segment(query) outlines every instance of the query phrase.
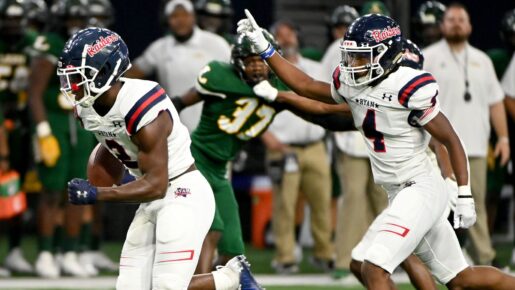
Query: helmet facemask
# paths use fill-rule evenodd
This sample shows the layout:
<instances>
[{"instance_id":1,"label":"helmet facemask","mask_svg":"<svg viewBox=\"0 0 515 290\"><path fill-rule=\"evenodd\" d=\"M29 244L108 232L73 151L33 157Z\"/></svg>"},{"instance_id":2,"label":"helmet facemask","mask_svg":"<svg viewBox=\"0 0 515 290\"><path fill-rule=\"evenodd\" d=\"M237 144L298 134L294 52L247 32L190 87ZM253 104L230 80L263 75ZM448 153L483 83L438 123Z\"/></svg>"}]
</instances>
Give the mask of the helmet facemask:
<instances>
[{"instance_id":1,"label":"helmet facemask","mask_svg":"<svg viewBox=\"0 0 515 290\"><path fill-rule=\"evenodd\" d=\"M346 85L353 86L359 86L367 84L379 78L384 75L385 71L380 62L381 59L388 49L386 45L382 43L372 46L364 46L358 47L354 41L344 41L340 46L342 53L342 60L340 64L340 69L343 77L343 81Z\"/></svg>"}]
</instances>

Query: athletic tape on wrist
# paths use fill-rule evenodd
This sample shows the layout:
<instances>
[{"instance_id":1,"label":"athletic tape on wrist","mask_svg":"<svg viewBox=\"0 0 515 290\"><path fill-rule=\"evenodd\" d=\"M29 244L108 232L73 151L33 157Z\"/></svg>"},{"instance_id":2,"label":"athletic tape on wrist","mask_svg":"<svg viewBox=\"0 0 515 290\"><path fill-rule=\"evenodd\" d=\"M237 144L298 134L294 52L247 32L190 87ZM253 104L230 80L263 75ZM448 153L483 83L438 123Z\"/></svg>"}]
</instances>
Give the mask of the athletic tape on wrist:
<instances>
[{"instance_id":1,"label":"athletic tape on wrist","mask_svg":"<svg viewBox=\"0 0 515 290\"><path fill-rule=\"evenodd\" d=\"M260 52L261 59L265 60L271 57L275 52L275 48L269 43L267 49L261 53Z\"/></svg>"}]
</instances>

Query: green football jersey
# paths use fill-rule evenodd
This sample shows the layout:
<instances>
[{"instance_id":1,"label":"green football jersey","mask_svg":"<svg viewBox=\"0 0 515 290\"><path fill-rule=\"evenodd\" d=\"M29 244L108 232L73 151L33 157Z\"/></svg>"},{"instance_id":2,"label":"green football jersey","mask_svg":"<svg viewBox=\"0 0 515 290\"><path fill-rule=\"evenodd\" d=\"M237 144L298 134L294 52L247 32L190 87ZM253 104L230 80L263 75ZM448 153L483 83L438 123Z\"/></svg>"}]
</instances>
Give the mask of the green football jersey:
<instances>
[{"instance_id":1,"label":"green football jersey","mask_svg":"<svg viewBox=\"0 0 515 290\"><path fill-rule=\"evenodd\" d=\"M30 54L34 57L44 57L55 65L57 65L57 61L65 45L65 40L60 35L51 32L36 36L30 48ZM72 110L73 106L66 97L60 90L60 82L55 72L49 82L46 90L44 94L44 103L46 111L51 112L68 112Z\"/></svg>"},{"instance_id":2,"label":"green football jersey","mask_svg":"<svg viewBox=\"0 0 515 290\"><path fill-rule=\"evenodd\" d=\"M17 107L24 107L27 102L27 90L29 71L29 57L26 52L26 48L30 45L33 40L33 35L27 33L16 43L7 43L4 39L0 39L0 102L5 103L7 102L17 104Z\"/></svg>"},{"instance_id":3,"label":"green football jersey","mask_svg":"<svg viewBox=\"0 0 515 290\"><path fill-rule=\"evenodd\" d=\"M251 86L241 79L239 75L232 65L228 63L213 61L202 69L197 79L196 86L197 91L204 96L203 110L199 124L192 134L192 146L201 151L206 155L218 161L228 161L232 160L245 142L260 135L268 128L277 112L281 110L279 106L273 103L268 103L254 94ZM280 90L289 90L277 77L272 77L269 81L271 85Z\"/></svg>"}]
</instances>

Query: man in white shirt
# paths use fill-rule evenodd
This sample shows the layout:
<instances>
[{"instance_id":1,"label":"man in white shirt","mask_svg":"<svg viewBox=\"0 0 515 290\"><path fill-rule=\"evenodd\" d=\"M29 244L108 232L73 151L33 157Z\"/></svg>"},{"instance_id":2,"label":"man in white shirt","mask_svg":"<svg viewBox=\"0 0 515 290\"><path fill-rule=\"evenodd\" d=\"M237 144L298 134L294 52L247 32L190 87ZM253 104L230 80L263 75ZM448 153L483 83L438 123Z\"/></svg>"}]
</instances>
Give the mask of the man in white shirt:
<instances>
[{"instance_id":1,"label":"man in white shirt","mask_svg":"<svg viewBox=\"0 0 515 290\"><path fill-rule=\"evenodd\" d=\"M162 84L168 95L173 96L182 95L188 91L194 84L199 71L208 63L213 60L218 60L228 62L230 58L230 46L223 38L213 33L202 30L196 26L193 4L186 0L172 0L165 5L165 13L171 33L156 40L146 49L142 55L135 59L133 68L128 72L127 77L143 78L155 73L158 81ZM197 127L202 108L201 103L183 110L180 115L182 121L191 133Z\"/></svg>"},{"instance_id":2,"label":"man in white shirt","mask_svg":"<svg viewBox=\"0 0 515 290\"><path fill-rule=\"evenodd\" d=\"M267 156L270 162L284 160L283 169L274 187L273 230L276 248L276 256L271 265L280 273L293 273L298 271L297 261L294 254L296 245L295 236L295 214L299 191L303 193L311 209L312 233L315 242L315 246L312 262L323 269L328 271L332 266L332 255L330 206L331 194L331 181L329 161L326 148L323 139L326 131L321 127L308 122L288 111L283 111L276 116L268 131L261 137L268 149ZM315 78L319 77L320 63L302 57L299 52L298 31L293 23L284 20L277 22L271 27L271 31L282 49L285 58Z\"/></svg>"},{"instance_id":3,"label":"man in white shirt","mask_svg":"<svg viewBox=\"0 0 515 290\"><path fill-rule=\"evenodd\" d=\"M515 53L514 53L509 64L507 69L504 74L502 80L502 86L504 91L506 95L505 101L505 105L508 112L508 116L515 122ZM515 247L513 248L510 264L515 265ZM515 166L514 159L512 155L512 166ZM513 184L515 187L515 183L512 178L512 186Z\"/></svg>"},{"instance_id":4,"label":"man in white shirt","mask_svg":"<svg viewBox=\"0 0 515 290\"><path fill-rule=\"evenodd\" d=\"M502 166L506 165L510 157L510 152L506 118L503 102L504 94L498 81L491 61L486 54L471 46L467 41L471 31L469 16L464 6L460 4L454 4L447 7L441 27L444 39L430 46L423 51L426 60L424 69L432 73L440 85L439 95L442 108L460 136L466 149L470 164L472 194L476 201L477 223L469 229L472 249L471 255L475 263L482 264L490 264L495 257L495 252L492 247L488 229L485 205L487 162L486 164L487 149L491 123L498 137L498 141L495 147L495 157L500 156Z\"/></svg>"}]
</instances>

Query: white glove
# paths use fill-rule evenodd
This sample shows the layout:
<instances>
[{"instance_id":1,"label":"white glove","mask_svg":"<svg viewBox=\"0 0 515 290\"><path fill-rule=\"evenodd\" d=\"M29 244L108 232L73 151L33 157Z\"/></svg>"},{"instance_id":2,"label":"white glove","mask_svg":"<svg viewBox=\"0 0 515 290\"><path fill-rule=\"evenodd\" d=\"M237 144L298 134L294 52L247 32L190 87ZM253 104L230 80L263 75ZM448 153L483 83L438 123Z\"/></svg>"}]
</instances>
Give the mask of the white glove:
<instances>
[{"instance_id":1,"label":"white glove","mask_svg":"<svg viewBox=\"0 0 515 290\"><path fill-rule=\"evenodd\" d=\"M266 59L272 56L275 52L274 47L268 42L263 33L263 29L258 25L253 17L249 11L245 8L245 13L247 18L240 20L237 25L237 30L238 34L245 35L250 41L255 50L259 53L262 59Z\"/></svg>"},{"instance_id":2,"label":"white glove","mask_svg":"<svg viewBox=\"0 0 515 290\"><path fill-rule=\"evenodd\" d=\"M268 81L269 80L264 80L256 84L253 88L253 92L258 96L262 98L268 102L272 102L276 99L278 94L278 90L272 86L271 85Z\"/></svg>"},{"instance_id":3,"label":"white glove","mask_svg":"<svg viewBox=\"0 0 515 290\"><path fill-rule=\"evenodd\" d=\"M469 228L475 223L476 219L475 204L472 196L470 187L468 185L464 186L458 186L458 196L457 201L456 208L454 212L454 229L461 228Z\"/></svg>"},{"instance_id":4,"label":"white glove","mask_svg":"<svg viewBox=\"0 0 515 290\"><path fill-rule=\"evenodd\" d=\"M452 179L448 177L446 178L445 179L446 187L448 191L450 196L449 203L449 208L453 211L455 211L458 197L458 186L456 182Z\"/></svg>"}]
</instances>

